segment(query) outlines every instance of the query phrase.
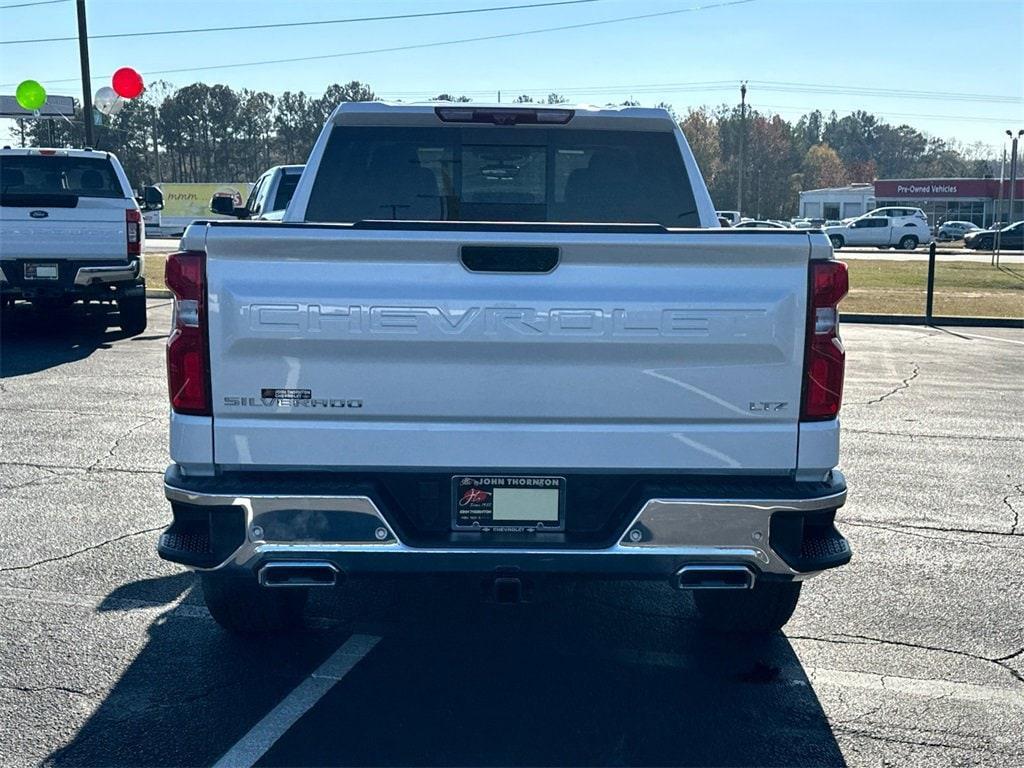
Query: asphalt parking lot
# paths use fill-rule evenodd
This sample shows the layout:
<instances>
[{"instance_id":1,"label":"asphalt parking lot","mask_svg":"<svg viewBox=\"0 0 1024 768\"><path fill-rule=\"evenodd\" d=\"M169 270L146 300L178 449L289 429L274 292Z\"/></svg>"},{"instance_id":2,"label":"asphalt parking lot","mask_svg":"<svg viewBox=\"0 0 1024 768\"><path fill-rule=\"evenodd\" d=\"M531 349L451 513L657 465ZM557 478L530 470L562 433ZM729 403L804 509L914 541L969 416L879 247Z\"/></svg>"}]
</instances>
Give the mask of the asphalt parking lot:
<instances>
[{"instance_id":1,"label":"asphalt parking lot","mask_svg":"<svg viewBox=\"0 0 1024 768\"><path fill-rule=\"evenodd\" d=\"M21 307L0 330L0 763L14 765L203 765L230 753L239 764L282 765L673 765L900 766L1024 765L1024 446L1024 331L845 326L849 354L842 463L851 491L839 523L856 550L851 565L810 582L785 633L755 645L699 634L688 599L660 584L561 582L544 585L529 604L499 605L481 601L475 581L431 578L358 583L316 597L308 630L290 640L235 641L210 620L190 574L155 557L154 540L169 518L160 479L167 462L167 410L162 356L170 303L154 299L147 334L129 339L80 313L65 324L42 327ZM312 703L310 691L323 694L314 705L283 712L280 701ZM284 732L267 751L258 739Z\"/></svg>"}]
</instances>

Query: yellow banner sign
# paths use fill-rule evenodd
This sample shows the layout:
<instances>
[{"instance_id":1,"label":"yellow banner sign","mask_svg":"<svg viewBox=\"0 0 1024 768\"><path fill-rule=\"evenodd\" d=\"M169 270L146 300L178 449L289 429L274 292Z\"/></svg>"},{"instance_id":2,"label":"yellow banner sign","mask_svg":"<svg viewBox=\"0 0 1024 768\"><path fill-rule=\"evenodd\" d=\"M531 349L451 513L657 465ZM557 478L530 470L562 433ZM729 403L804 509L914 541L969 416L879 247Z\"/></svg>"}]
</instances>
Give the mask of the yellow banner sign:
<instances>
[{"instance_id":1,"label":"yellow banner sign","mask_svg":"<svg viewBox=\"0 0 1024 768\"><path fill-rule=\"evenodd\" d=\"M210 200L215 195L232 195L237 208L243 206L253 185L247 181L236 183L164 183L158 184L164 195L163 217L188 219L229 218L210 213Z\"/></svg>"}]
</instances>

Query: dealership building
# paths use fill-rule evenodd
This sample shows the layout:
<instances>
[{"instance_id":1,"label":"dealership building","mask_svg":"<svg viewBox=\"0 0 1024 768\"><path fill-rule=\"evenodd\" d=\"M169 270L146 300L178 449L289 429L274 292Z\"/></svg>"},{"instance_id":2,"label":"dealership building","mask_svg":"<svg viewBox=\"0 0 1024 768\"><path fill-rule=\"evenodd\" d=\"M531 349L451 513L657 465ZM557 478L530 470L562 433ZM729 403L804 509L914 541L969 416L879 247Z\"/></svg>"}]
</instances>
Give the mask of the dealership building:
<instances>
[{"instance_id":1,"label":"dealership building","mask_svg":"<svg viewBox=\"0 0 1024 768\"><path fill-rule=\"evenodd\" d=\"M800 217L810 218L843 219L863 214L875 208L888 207L910 207L923 209L932 225L936 225L946 221L970 221L985 228L996 221L1016 221L1024 219L1024 180L1017 180L1014 192L1014 216L1009 215L1010 181L1001 182L997 179L895 179L877 180L872 184L856 184L844 187L809 190L800 193Z\"/></svg>"}]
</instances>

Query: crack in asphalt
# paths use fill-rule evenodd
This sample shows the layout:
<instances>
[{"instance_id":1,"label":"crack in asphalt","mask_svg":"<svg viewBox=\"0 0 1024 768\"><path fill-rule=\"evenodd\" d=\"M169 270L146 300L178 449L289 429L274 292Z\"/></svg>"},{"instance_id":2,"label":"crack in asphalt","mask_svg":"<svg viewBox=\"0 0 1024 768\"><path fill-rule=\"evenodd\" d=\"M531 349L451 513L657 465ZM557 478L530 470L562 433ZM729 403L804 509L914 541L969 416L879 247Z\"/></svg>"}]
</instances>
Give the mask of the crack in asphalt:
<instances>
[{"instance_id":1,"label":"crack in asphalt","mask_svg":"<svg viewBox=\"0 0 1024 768\"><path fill-rule=\"evenodd\" d=\"M43 470L76 470L83 472L88 471L88 466L61 465L25 462L10 462L0 461L0 467L8 466L27 467ZM95 474L110 473L139 474L150 474L163 475L165 471L161 470L136 469L113 467L97 467L90 471Z\"/></svg>"},{"instance_id":2,"label":"crack in asphalt","mask_svg":"<svg viewBox=\"0 0 1024 768\"><path fill-rule=\"evenodd\" d=\"M118 473L134 475L158 475L163 476L165 472L158 470L137 470L122 468L108 468L98 467L91 469L87 467L62 466L52 465L43 465L15 462L0 462L0 466L21 466L30 467L52 473L45 476L10 486L0 486L0 490L9 491L19 490L36 485L41 485L51 480L62 478L79 477L89 475L99 475L107 473Z\"/></svg>"},{"instance_id":3,"label":"crack in asphalt","mask_svg":"<svg viewBox=\"0 0 1024 768\"><path fill-rule=\"evenodd\" d=\"M879 524L852 522L843 522L851 527L877 529L915 538L933 541L952 542L962 546L971 546L1000 551L1020 554L1020 548L1015 546L1006 546L989 542L949 536L933 536L901 528ZM1004 535L997 532L996 535Z\"/></svg>"},{"instance_id":4,"label":"crack in asphalt","mask_svg":"<svg viewBox=\"0 0 1024 768\"><path fill-rule=\"evenodd\" d=\"M1024 684L1024 675L1005 663L1023 654L1024 647L1006 655L994 658L959 650L904 641L884 639L866 635L847 633L836 633L833 637L819 637L807 635L786 635L790 639L805 640L825 643L861 645L868 644L888 645L924 651L950 654L996 665L1008 672L1018 682Z\"/></svg>"},{"instance_id":5,"label":"crack in asphalt","mask_svg":"<svg viewBox=\"0 0 1024 768\"><path fill-rule=\"evenodd\" d=\"M95 692L64 686L22 686L6 684L0 684L0 689L15 691L33 694L44 692L62 692L89 698L97 698L100 696Z\"/></svg>"},{"instance_id":6,"label":"crack in asphalt","mask_svg":"<svg viewBox=\"0 0 1024 768\"><path fill-rule=\"evenodd\" d=\"M29 466L40 471L48 473L44 476L13 485L6 485L2 486L2 490L9 491L18 490L45 482L55 478L69 476L77 473L67 472L60 472L55 468L42 466L26 465L15 465L18 466Z\"/></svg>"},{"instance_id":7,"label":"crack in asphalt","mask_svg":"<svg viewBox=\"0 0 1024 768\"><path fill-rule=\"evenodd\" d=\"M1011 497L1015 496L1024 496L1024 484L1013 485L1015 493L1009 494L1003 498L1003 504L1007 506L1013 515L1013 520L1010 529L1010 534L1015 535L1020 522L1020 511L1010 501Z\"/></svg>"},{"instance_id":8,"label":"crack in asphalt","mask_svg":"<svg viewBox=\"0 0 1024 768\"><path fill-rule=\"evenodd\" d=\"M874 741L918 747L928 747L966 751L979 750L991 755L1005 756L1019 754L991 748L980 743L967 746L938 741L908 738L902 738L874 733L858 728L851 728L841 723L836 723L834 730L844 734L863 737Z\"/></svg>"},{"instance_id":9,"label":"crack in asphalt","mask_svg":"<svg viewBox=\"0 0 1024 768\"><path fill-rule=\"evenodd\" d=\"M130 413L122 411L115 414L110 412L81 410L75 409L51 409L16 407L4 407L0 406L0 412L8 412L22 414L28 413L39 414L56 414L68 416L93 416L106 417L145 416L148 414L140 413Z\"/></svg>"},{"instance_id":10,"label":"crack in asphalt","mask_svg":"<svg viewBox=\"0 0 1024 768\"><path fill-rule=\"evenodd\" d=\"M902 380L895 388L879 397L865 402L864 405L868 405L880 403L889 397L896 394L901 391L909 388L911 382L917 378L920 372L920 366L916 363L912 363L913 369L910 375Z\"/></svg>"},{"instance_id":11,"label":"crack in asphalt","mask_svg":"<svg viewBox=\"0 0 1024 768\"><path fill-rule=\"evenodd\" d=\"M1024 442L1024 437L1004 436L990 436L955 434L920 433L861 429L843 426L841 430L845 433L869 434L881 436L894 436L912 438L943 439L1000 442Z\"/></svg>"},{"instance_id":12,"label":"crack in asphalt","mask_svg":"<svg viewBox=\"0 0 1024 768\"><path fill-rule=\"evenodd\" d=\"M1024 537L1024 532L1018 533L1007 531L931 526L917 525L906 523L892 523L885 525L870 521L854 518L841 520L843 524L858 527L869 527L902 532L906 529L917 531L929 531L993 536L1005 538L1019 538Z\"/></svg>"},{"instance_id":13,"label":"crack in asphalt","mask_svg":"<svg viewBox=\"0 0 1024 768\"><path fill-rule=\"evenodd\" d=\"M121 441L125 439L136 431L164 417L162 416L154 416L148 418L144 421L130 427L116 437L113 443L108 450L106 455L101 455L91 464L87 467L87 471L92 471L100 462L106 458L113 457L115 451L120 445Z\"/></svg>"},{"instance_id":14,"label":"crack in asphalt","mask_svg":"<svg viewBox=\"0 0 1024 768\"><path fill-rule=\"evenodd\" d=\"M155 527L129 532L100 542L69 553L42 559L30 563L12 566L0 567L0 573L29 570L39 566L69 559L129 538L162 530L167 526L161 525Z\"/></svg>"},{"instance_id":15,"label":"crack in asphalt","mask_svg":"<svg viewBox=\"0 0 1024 768\"><path fill-rule=\"evenodd\" d=\"M164 474L154 470L140 470L100 467L99 465L104 459L113 457L115 452L120 446L122 441L135 432L163 418L161 415L149 417L145 420L128 428L118 435L106 452L101 454L86 467L51 465L27 462L0 462L0 466L20 466L33 468L51 474L11 486L3 486L4 490L9 491L18 490L47 482L54 478L68 477L85 473L95 473L109 471L119 471L134 474Z\"/></svg>"}]
</instances>

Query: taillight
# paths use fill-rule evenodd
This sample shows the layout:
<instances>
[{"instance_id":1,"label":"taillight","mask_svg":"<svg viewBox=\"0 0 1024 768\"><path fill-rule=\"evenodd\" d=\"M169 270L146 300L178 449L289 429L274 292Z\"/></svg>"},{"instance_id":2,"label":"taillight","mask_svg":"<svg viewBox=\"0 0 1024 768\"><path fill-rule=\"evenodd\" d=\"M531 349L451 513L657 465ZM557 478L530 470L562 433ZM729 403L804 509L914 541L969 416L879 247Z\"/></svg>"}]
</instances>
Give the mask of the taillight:
<instances>
[{"instance_id":1,"label":"taillight","mask_svg":"<svg viewBox=\"0 0 1024 768\"><path fill-rule=\"evenodd\" d=\"M167 369L170 403L173 410L181 414L211 415L205 296L205 253L198 251L175 252L166 259L165 282L174 295L172 329L167 344Z\"/></svg>"},{"instance_id":2,"label":"taillight","mask_svg":"<svg viewBox=\"0 0 1024 768\"><path fill-rule=\"evenodd\" d=\"M801 419L807 421L832 419L838 415L841 405L845 363L845 351L838 333L838 303L847 295L849 288L847 267L843 262L829 260L811 262L809 278L810 282Z\"/></svg>"},{"instance_id":3,"label":"taillight","mask_svg":"<svg viewBox=\"0 0 1024 768\"><path fill-rule=\"evenodd\" d=\"M130 209L126 209L126 222L127 256L136 256L141 254L142 242L142 216L140 210Z\"/></svg>"}]
</instances>

